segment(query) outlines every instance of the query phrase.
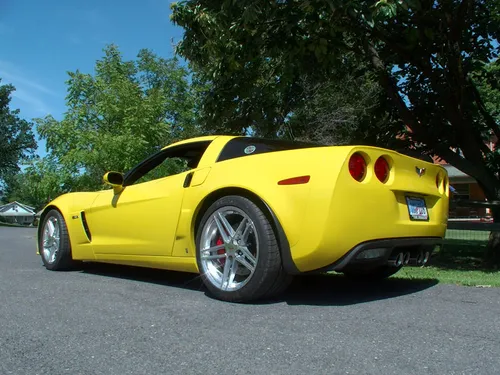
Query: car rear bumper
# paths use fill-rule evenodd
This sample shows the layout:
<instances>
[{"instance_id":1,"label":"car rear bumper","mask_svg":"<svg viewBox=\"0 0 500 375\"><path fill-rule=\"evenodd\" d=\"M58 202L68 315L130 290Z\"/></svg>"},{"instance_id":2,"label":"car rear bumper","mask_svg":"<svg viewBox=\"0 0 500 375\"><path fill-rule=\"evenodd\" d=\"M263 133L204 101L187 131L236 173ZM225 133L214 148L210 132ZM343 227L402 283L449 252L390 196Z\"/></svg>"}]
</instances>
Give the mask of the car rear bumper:
<instances>
[{"instance_id":1,"label":"car rear bumper","mask_svg":"<svg viewBox=\"0 0 500 375\"><path fill-rule=\"evenodd\" d=\"M330 265L312 272L322 272L333 271L342 272L351 269L368 269L388 264L398 266L397 262L402 259L404 265L416 266L425 264L437 245L441 244L443 240L441 237L411 237L407 238L382 239L370 241L359 244L346 253L345 255ZM402 253L402 258L398 258Z\"/></svg>"}]
</instances>

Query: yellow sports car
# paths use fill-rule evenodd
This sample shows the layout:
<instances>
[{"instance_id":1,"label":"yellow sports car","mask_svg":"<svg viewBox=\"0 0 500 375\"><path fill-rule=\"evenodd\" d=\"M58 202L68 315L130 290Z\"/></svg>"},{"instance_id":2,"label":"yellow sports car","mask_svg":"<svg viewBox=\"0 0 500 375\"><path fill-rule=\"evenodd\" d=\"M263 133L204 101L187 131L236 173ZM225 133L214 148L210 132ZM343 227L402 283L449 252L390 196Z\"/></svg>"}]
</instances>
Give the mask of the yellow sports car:
<instances>
[{"instance_id":1,"label":"yellow sports car","mask_svg":"<svg viewBox=\"0 0 500 375\"><path fill-rule=\"evenodd\" d=\"M350 276L377 279L389 277L406 265L423 265L444 236L447 226L449 186L446 170L440 166L385 149L362 146L327 146L279 140L228 136L206 136L182 141L163 148L126 173L108 172L103 179L112 189L95 192L69 193L56 198L43 210L38 231L38 249L45 267L51 271L71 268L82 261L110 263L200 273L209 292L217 298L229 301L246 301L275 296L287 287L293 275L312 272L338 271Z\"/></svg>"}]
</instances>

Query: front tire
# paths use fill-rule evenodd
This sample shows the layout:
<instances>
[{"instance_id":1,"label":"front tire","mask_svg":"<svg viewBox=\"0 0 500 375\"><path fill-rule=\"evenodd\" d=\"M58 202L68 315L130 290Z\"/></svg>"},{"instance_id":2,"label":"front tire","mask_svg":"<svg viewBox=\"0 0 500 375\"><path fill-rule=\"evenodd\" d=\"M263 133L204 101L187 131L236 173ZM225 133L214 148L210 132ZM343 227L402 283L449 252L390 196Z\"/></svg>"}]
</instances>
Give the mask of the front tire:
<instances>
[{"instance_id":1,"label":"front tire","mask_svg":"<svg viewBox=\"0 0 500 375\"><path fill-rule=\"evenodd\" d=\"M44 217L38 241L39 249L43 264L47 269L55 271L72 269L78 262L73 261L71 253L71 245L65 220L58 210L52 209Z\"/></svg>"},{"instance_id":2,"label":"front tire","mask_svg":"<svg viewBox=\"0 0 500 375\"><path fill-rule=\"evenodd\" d=\"M197 252L197 262L203 282L209 291L215 298L226 301L242 302L272 297L284 291L291 281L291 277L283 269L280 252L276 236L268 219L260 208L253 202L245 197L237 196L226 196L213 203L204 214L199 225L196 238Z\"/></svg>"}]
</instances>

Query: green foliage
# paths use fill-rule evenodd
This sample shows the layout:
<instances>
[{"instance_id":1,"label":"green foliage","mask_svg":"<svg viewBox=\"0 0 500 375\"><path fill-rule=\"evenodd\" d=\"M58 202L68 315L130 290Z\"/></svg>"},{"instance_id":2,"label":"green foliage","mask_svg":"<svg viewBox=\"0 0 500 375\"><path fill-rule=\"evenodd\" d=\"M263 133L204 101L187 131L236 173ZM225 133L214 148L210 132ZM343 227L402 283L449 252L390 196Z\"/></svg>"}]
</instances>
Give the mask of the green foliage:
<instances>
[{"instance_id":1,"label":"green foliage","mask_svg":"<svg viewBox=\"0 0 500 375\"><path fill-rule=\"evenodd\" d=\"M9 106L11 99L11 95L15 88L11 85L0 85L0 183L5 183L5 179L19 170L19 163L25 159L32 157L33 153L36 148L36 144L32 129L32 124L19 117L20 110L11 110Z\"/></svg>"},{"instance_id":2,"label":"green foliage","mask_svg":"<svg viewBox=\"0 0 500 375\"><path fill-rule=\"evenodd\" d=\"M136 61L123 61L117 47L112 45L106 48L104 57L96 63L94 75L78 72L69 72L67 103L68 108L63 119L59 122L51 116L36 120L40 135L47 140L49 155L56 160L63 170L72 177L82 189L95 189L101 187L102 176L106 171L113 170L125 172L141 160L161 147L179 139L197 135L202 132L196 122L196 91L189 83L187 70L181 67L176 59L163 59L146 50L141 50Z\"/></svg>"},{"instance_id":3,"label":"green foliage","mask_svg":"<svg viewBox=\"0 0 500 375\"><path fill-rule=\"evenodd\" d=\"M169 157L158 166L150 171L135 182L136 184L153 180L180 173L188 170L187 163L185 159Z\"/></svg>"},{"instance_id":4,"label":"green foliage","mask_svg":"<svg viewBox=\"0 0 500 375\"><path fill-rule=\"evenodd\" d=\"M477 104L483 113L487 113L490 117L490 122L500 125L500 62L498 59L490 63L485 64L472 75L475 84L483 100ZM494 137L490 137L493 144L497 144L496 151L485 153L485 160L487 165L490 170L500 170L500 150ZM483 131L482 137L487 138L491 133L487 127ZM498 137L498 133L493 133L494 136Z\"/></svg>"},{"instance_id":5,"label":"green foliage","mask_svg":"<svg viewBox=\"0 0 500 375\"><path fill-rule=\"evenodd\" d=\"M346 142L359 140L362 134L377 144L381 142L379 135L394 131L394 111L387 107L383 89L374 75L369 73L371 63L362 60L358 54L360 45L354 33L348 33L349 28L356 28L343 20L346 16L359 14L357 2L348 2L304 1L274 2L244 1L235 3L227 1L186 1L172 5L173 21L185 28L184 38L177 48L179 53L189 59L198 76L209 84L203 99L203 120L210 130L243 133L250 127L259 135L332 140ZM368 23L373 23L373 10L366 5L366 11L359 16ZM368 95L356 91L356 86L344 87L354 83L369 86ZM325 130L325 121L317 121L329 113L335 116ZM334 22L336 15L343 21L338 24ZM326 101L332 99L331 108L326 107ZM375 12L379 13L383 7L382 1ZM337 135L324 137L326 131ZM338 118L342 113L346 118ZM385 123L385 129L379 129Z\"/></svg>"},{"instance_id":6,"label":"green foliage","mask_svg":"<svg viewBox=\"0 0 500 375\"><path fill-rule=\"evenodd\" d=\"M79 190L78 182L70 175L52 158L48 157L41 159L34 159L27 163L23 172L8 177L6 181L7 187L6 193L7 201L18 201L32 206L39 210L54 198L63 193L71 191L72 189Z\"/></svg>"},{"instance_id":7,"label":"green foliage","mask_svg":"<svg viewBox=\"0 0 500 375\"><path fill-rule=\"evenodd\" d=\"M359 76L344 75L334 80L314 84L304 81L304 100L294 111L287 124L293 138L327 144L361 144L387 146L391 145L395 148L404 146L393 135L400 132L401 124L393 113L386 110L387 99L384 92L378 83L372 78L370 72Z\"/></svg>"},{"instance_id":8,"label":"green foliage","mask_svg":"<svg viewBox=\"0 0 500 375\"><path fill-rule=\"evenodd\" d=\"M486 64L475 72L473 76L475 82L483 100L486 111L492 116L497 124L500 124L500 61L498 60L493 61L493 62Z\"/></svg>"}]
</instances>

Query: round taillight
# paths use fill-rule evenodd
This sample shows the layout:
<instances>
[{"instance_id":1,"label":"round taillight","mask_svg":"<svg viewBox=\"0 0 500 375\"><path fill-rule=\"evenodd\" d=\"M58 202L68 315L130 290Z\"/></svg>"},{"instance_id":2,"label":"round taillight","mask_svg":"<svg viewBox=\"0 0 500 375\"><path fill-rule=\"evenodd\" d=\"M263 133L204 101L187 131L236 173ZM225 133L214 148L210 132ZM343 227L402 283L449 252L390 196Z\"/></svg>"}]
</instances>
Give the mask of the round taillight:
<instances>
[{"instance_id":1,"label":"round taillight","mask_svg":"<svg viewBox=\"0 0 500 375\"><path fill-rule=\"evenodd\" d=\"M351 175L354 179L358 181L362 181L365 176L366 172L366 162L362 155L358 153L354 153L351 157L349 161L349 171Z\"/></svg>"},{"instance_id":2,"label":"round taillight","mask_svg":"<svg viewBox=\"0 0 500 375\"><path fill-rule=\"evenodd\" d=\"M389 165L387 161L384 157L379 157L375 163L374 168L375 174L378 179L383 183L384 183L388 180L390 169Z\"/></svg>"}]
</instances>

